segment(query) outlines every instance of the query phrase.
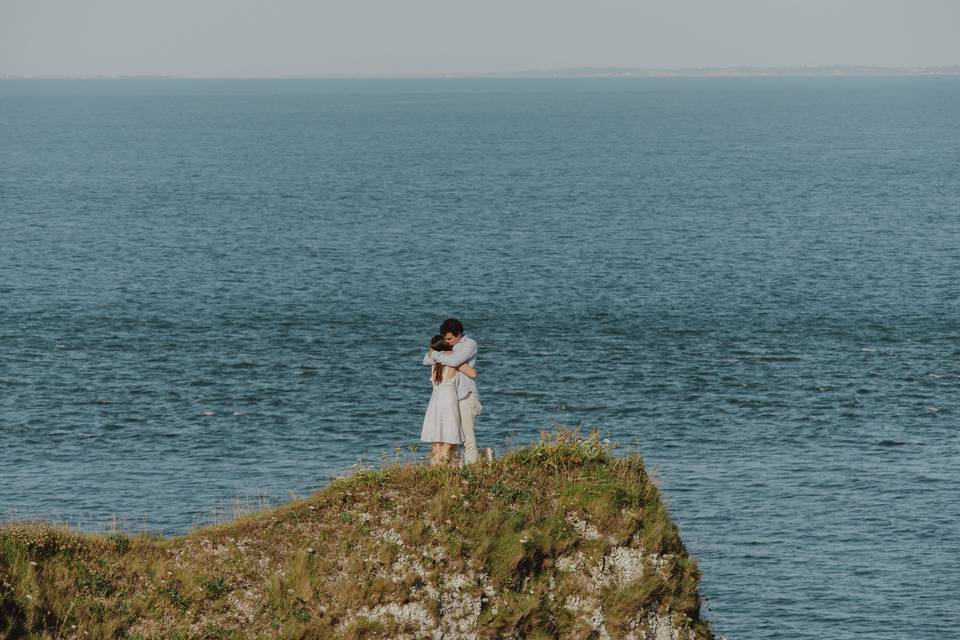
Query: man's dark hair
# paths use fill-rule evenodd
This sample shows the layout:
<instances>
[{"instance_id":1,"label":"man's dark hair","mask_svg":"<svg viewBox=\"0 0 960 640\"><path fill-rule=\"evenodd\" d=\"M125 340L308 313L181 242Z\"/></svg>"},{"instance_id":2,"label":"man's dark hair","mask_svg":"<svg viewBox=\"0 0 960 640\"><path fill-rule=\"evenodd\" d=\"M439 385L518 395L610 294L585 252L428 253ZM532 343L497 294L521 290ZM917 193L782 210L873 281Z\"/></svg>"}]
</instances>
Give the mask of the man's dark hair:
<instances>
[{"instance_id":1,"label":"man's dark hair","mask_svg":"<svg viewBox=\"0 0 960 640\"><path fill-rule=\"evenodd\" d=\"M462 323L458 320L453 318L449 318L442 323L439 330L439 334L444 335L451 333L455 336L462 336L464 333L464 329Z\"/></svg>"}]
</instances>

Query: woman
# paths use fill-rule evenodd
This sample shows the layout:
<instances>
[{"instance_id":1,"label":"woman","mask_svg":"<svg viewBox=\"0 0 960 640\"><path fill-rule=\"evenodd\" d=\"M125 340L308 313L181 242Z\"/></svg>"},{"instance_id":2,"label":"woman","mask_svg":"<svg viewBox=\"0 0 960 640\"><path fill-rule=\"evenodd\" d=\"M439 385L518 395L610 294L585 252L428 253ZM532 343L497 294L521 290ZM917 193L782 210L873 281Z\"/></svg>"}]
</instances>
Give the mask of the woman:
<instances>
[{"instance_id":1,"label":"woman","mask_svg":"<svg viewBox=\"0 0 960 640\"><path fill-rule=\"evenodd\" d=\"M431 367L431 375L433 390L422 426L421 441L432 443L431 464L434 465L456 461L458 447L462 442L459 403L457 385L458 371L472 378L476 378L476 369L465 363L456 368L436 363ZM443 336L438 334L432 338L430 346L431 351L452 351L452 347L446 342Z\"/></svg>"}]
</instances>

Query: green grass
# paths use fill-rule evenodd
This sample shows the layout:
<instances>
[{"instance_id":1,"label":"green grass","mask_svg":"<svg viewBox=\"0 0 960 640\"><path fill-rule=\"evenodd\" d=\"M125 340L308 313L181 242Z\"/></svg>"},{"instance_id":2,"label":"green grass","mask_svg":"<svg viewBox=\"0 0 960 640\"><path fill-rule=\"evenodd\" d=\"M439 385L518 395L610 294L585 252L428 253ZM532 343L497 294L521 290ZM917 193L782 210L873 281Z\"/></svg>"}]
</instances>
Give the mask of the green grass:
<instances>
[{"instance_id":1,"label":"green grass","mask_svg":"<svg viewBox=\"0 0 960 640\"><path fill-rule=\"evenodd\" d=\"M656 488L638 456L615 457L598 435L559 431L498 461L459 469L400 463L338 479L311 497L177 537L82 534L42 523L16 523L0 527L0 639L37 638L241 639L246 638L417 638L424 629L448 623L458 602L469 609L472 628L483 638L591 638L594 633L582 614L566 606L568 599L585 596L589 571L562 569L563 562L601 567L613 548L642 548L645 554L642 577L598 586L593 596L611 636L616 638L648 614L669 616L700 638L713 638L709 625L700 618L699 569L687 553ZM423 617L420 622L402 617L401 610ZM452 576L461 576L457 586L443 585ZM652 558L663 557L658 570Z\"/></svg>"}]
</instances>

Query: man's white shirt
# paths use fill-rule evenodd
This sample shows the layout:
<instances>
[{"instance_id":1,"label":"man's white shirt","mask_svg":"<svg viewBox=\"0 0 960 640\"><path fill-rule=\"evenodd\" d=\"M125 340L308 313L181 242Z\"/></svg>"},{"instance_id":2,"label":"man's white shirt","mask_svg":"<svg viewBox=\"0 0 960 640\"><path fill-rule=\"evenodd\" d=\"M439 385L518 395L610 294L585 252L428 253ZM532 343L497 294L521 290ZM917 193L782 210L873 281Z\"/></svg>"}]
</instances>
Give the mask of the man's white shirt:
<instances>
[{"instance_id":1,"label":"man's white shirt","mask_svg":"<svg viewBox=\"0 0 960 640\"><path fill-rule=\"evenodd\" d=\"M431 365L438 362L447 366L457 367L467 362L471 367L476 368L476 358L478 350L477 342L468 336L463 336L460 341L455 344L452 351L446 352L429 351L423 358L423 365ZM459 400L463 400L471 393L479 400L475 379L458 372L457 384Z\"/></svg>"}]
</instances>

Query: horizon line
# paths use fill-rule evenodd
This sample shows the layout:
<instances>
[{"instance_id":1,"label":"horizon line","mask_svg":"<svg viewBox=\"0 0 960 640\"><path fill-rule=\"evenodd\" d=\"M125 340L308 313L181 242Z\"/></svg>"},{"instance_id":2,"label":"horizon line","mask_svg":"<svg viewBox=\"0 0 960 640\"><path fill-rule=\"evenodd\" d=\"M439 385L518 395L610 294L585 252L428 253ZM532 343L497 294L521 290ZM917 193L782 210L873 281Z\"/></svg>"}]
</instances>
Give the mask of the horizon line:
<instances>
[{"instance_id":1,"label":"horizon line","mask_svg":"<svg viewBox=\"0 0 960 640\"><path fill-rule=\"evenodd\" d=\"M317 73L225 76L211 75L144 74L22 74L0 73L0 80L176 79L189 80L266 80L355 79L360 80L385 79L461 79L500 78L507 79L582 78L751 77L774 77L791 76L836 77L892 75L931 76L949 76L960 75L960 64L946 65L882 66L833 64L828 65L766 66L736 65L729 66L664 68L615 66L594 66L485 72L383 73L379 72L359 73Z\"/></svg>"}]
</instances>

